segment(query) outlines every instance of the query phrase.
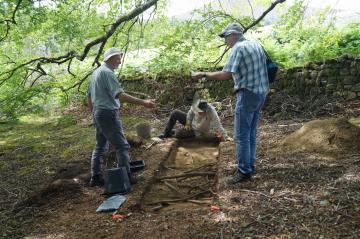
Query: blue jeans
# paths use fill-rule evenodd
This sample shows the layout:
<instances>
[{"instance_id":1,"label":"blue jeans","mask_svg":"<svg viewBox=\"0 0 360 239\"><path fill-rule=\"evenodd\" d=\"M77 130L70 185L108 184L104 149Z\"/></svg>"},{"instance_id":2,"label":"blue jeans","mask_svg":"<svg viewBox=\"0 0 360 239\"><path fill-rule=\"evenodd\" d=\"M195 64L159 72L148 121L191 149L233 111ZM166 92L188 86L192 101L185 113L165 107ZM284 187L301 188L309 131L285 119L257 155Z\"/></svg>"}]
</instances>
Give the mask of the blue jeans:
<instances>
[{"instance_id":1,"label":"blue jeans","mask_svg":"<svg viewBox=\"0 0 360 239\"><path fill-rule=\"evenodd\" d=\"M234 132L236 148L236 158L239 172L245 174L251 175L253 173L253 169L256 159L256 143L257 123L258 125L260 111L264 103L267 94L256 94L246 89L241 89L237 94L237 100L235 110L234 128Z\"/></svg>"},{"instance_id":2,"label":"blue jeans","mask_svg":"<svg viewBox=\"0 0 360 239\"><path fill-rule=\"evenodd\" d=\"M130 158L128 153L130 146L126 139L124 135L119 116L118 110L112 110L98 109L93 112L93 119L96 130L96 146L92 154L91 163L91 172L92 176L101 174L101 160L107 151L109 143L110 143L114 146L116 151L117 165L119 167L126 167L128 173L130 173L130 167L129 162Z\"/></svg>"}]
</instances>

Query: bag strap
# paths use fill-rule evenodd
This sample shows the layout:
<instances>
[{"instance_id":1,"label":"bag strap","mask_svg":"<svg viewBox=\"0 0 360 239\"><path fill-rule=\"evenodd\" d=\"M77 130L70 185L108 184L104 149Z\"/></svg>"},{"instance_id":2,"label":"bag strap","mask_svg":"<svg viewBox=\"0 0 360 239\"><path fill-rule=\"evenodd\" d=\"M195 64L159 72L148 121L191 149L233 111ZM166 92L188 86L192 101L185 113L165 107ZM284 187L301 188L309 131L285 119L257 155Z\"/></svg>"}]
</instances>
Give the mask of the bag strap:
<instances>
[{"instance_id":1,"label":"bag strap","mask_svg":"<svg viewBox=\"0 0 360 239\"><path fill-rule=\"evenodd\" d=\"M271 60L271 58L266 50L263 45L259 42L259 43L265 54L267 58Z\"/></svg>"}]
</instances>

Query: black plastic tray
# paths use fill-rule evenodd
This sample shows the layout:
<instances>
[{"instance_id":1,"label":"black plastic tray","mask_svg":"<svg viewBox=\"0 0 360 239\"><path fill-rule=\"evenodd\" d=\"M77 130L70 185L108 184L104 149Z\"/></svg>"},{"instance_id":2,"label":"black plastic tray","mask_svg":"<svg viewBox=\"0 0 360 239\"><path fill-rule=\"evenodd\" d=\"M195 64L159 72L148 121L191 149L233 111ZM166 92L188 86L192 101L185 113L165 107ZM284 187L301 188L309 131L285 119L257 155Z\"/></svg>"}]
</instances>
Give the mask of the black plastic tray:
<instances>
[{"instance_id":1,"label":"black plastic tray","mask_svg":"<svg viewBox=\"0 0 360 239\"><path fill-rule=\"evenodd\" d=\"M131 172L136 172L141 170L145 168L145 164L144 160L133 160L135 161L130 161L130 168Z\"/></svg>"}]
</instances>

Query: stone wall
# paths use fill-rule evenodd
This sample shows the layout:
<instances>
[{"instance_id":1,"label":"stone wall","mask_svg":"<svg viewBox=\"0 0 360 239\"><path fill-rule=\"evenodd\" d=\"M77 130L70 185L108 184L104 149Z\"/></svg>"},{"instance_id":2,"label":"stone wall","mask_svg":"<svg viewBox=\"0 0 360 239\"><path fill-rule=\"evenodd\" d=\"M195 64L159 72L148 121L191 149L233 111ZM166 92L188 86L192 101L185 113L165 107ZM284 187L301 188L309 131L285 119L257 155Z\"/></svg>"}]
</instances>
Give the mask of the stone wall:
<instances>
[{"instance_id":1,"label":"stone wall","mask_svg":"<svg viewBox=\"0 0 360 239\"><path fill-rule=\"evenodd\" d=\"M161 76L156 79L147 78L141 79L123 80L122 82L124 89L130 93L142 93L137 95L141 97L143 93L148 95L153 98L156 98L158 103L170 106L189 105L192 103L194 95L197 92L205 98L209 97L216 100L227 98L233 94L233 80L223 81L205 80L195 81L190 79L190 76L167 76Z\"/></svg>"},{"instance_id":2,"label":"stone wall","mask_svg":"<svg viewBox=\"0 0 360 239\"><path fill-rule=\"evenodd\" d=\"M328 60L321 62L314 62L310 63L305 66L279 70L276 82L271 85L271 89L280 90L290 94L294 94L304 96L324 94L344 97L346 99L360 98L360 59L349 55L344 55L338 58ZM148 79L124 80L123 82L125 90L145 93L156 98L161 103L176 106L184 104L190 104L193 96L196 91L200 91L204 92L213 99L222 99L232 95L233 89L233 81L217 81L211 80L201 81L195 84L188 76L168 76L161 76L156 79L146 78Z\"/></svg>"},{"instance_id":3,"label":"stone wall","mask_svg":"<svg viewBox=\"0 0 360 239\"><path fill-rule=\"evenodd\" d=\"M138 97L143 98L144 94L146 94L150 97L155 99L158 103L172 107L183 105L187 105L191 104L194 94L199 88L198 86L194 85L189 76L183 76L177 75L173 76L169 75L162 75L154 79L150 77L146 77L139 79L123 80L121 82L124 87L125 91Z\"/></svg>"},{"instance_id":4,"label":"stone wall","mask_svg":"<svg viewBox=\"0 0 360 239\"><path fill-rule=\"evenodd\" d=\"M312 62L303 67L298 67L282 70L278 74L277 81L272 86L272 88L288 92L290 94L296 94L304 96L318 94L325 94L339 96L349 99L360 97L360 58L356 58L350 55L344 55L336 59L332 59L321 62Z\"/></svg>"}]
</instances>

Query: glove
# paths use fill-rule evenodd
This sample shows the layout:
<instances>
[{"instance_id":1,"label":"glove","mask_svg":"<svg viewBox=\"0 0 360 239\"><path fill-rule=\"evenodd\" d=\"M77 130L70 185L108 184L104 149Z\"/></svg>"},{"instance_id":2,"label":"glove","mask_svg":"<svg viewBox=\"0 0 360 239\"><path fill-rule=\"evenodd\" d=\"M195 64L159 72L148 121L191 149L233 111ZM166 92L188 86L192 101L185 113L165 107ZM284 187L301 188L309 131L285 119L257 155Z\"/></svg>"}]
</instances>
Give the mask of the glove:
<instances>
[{"instance_id":1,"label":"glove","mask_svg":"<svg viewBox=\"0 0 360 239\"><path fill-rule=\"evenodd\" d=\"M231 137L227 136L224 137L224 135L220 133L217 133L216 136L217 137L219 141L232 142L233 140Z\"/></svg>"},{"instance_id":2,"label":"glove","mask_svg":"<svg viewBox=\"0 0 360 239\"><path fill-rule=\"evenodd\" d=\"M216 138L219 140L217 141L221 141L220 142L224 140L223 135L220 133L216 133Z\"/></svg>"},{"instance_id":3,"label":"glove","mask_svg":"<svg viewBox=\"0 0 360 239\"><path fill-rule=\"evenodd\" d=\"M227 142L233 142L233 138L232 138L228 136L225 138L226 143Z\"/></svg>"},{"instance_id":4,"label":"glove","mask_svg":"<svg viewBox=\"0 0 360 239\"><path fill-rule=\"evenodd\" d=\"M184 127L184 129L189 131L190 129L191 131L191 127L190 124L186 124Z\"/></svg>"}]
</instances>

